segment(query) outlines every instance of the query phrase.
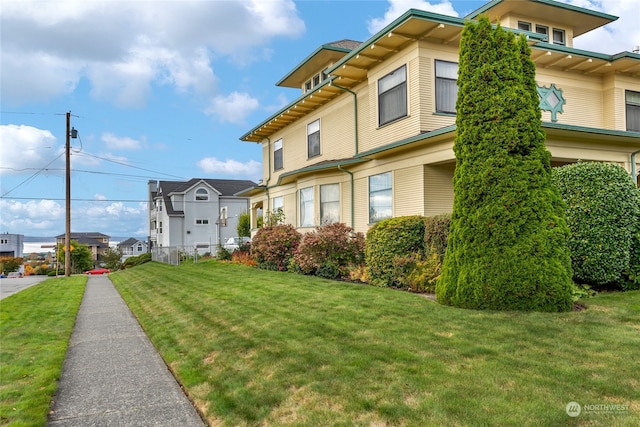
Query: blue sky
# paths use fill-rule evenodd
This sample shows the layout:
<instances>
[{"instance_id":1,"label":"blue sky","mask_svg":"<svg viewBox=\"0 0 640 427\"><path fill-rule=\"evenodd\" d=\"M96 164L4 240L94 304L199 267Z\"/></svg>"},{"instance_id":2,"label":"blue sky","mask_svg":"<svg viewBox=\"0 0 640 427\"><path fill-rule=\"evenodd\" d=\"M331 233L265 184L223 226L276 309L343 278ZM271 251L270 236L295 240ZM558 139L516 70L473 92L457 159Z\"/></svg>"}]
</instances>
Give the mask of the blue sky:
<instances>
[{"instance_id":1,"label":"blue sky","mask_svg":"<svg viewBox=\"0 0 640 427\"><path fill-rule=\"evenodd\" d=\"M98 231L111 236L144 238L147 234L147 181L152 180L186 180L194 177L261 180L261 146L239 141L239 137L301 94L299 90L274 86L277 82L321 44L344 39L364 41L411 7L461 17L483 5L485 1L292 1L288 0L216 1L131 1L117 0L53 1L4 0L0 12L1 39L0 134L0 231L35 236L55 236L65 232L65 184L64 177L65 113L71 111L71 125L78 130L78 139L72 140L71 219L72 231ZM610 54L631 50L640 43L638 0L568 0L564 1L621 17L605 29L574 39L575 48Z\"/></svg>"}]
</instances>

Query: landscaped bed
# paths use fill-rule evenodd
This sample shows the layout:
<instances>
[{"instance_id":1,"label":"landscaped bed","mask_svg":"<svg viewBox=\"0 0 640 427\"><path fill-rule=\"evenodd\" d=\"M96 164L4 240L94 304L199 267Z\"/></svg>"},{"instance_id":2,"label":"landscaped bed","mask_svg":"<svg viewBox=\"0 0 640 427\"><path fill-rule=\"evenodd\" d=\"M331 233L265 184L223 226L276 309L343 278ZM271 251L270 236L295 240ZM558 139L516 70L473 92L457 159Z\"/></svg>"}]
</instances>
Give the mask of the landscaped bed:
<instances>
[{"instance_id":1,"label":"landscaped bed","mask_svg":"<svg viewBox=\"0 0 640 427\"><path fill-rule=\"evenodd\" d=\"M295 425L316 426L339 425L439 425L605 425L634 426L640 424L640 375L636 366L640 344L640 292L600 294L586 301L587 309L579 312L545 313L473 311L442 306L417 294L359 284L331 281L297 274L265 271L241 265L213 261L174 267L153 262L109 276L193 401L212 425ZM573 402L580 404L581 414L577 414Z\"/></svg>"}]
</instances>

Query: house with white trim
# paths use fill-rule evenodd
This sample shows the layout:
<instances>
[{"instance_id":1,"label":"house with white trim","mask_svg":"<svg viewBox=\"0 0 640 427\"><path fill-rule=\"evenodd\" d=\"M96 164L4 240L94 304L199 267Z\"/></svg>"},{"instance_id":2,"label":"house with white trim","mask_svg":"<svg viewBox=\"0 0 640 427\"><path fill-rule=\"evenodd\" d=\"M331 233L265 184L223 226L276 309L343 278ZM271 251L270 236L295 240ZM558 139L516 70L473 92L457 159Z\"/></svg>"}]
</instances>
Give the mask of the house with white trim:
<instances>
[{"instance_id":1,"label":"house with white trim","mask_svg":"<svg viewBox=\"0 0 640 427\"><path fill-rule=\"evenodd\" d=\"M197 249L201 252L215 253L217 246L229 238L237 235L238 216L244 212L248 212L250 207L248 197L236 195L242 191L257 186L255 182L247 180L214 179L194 178L187 181L148 181L149 200L149 244L151 249L158 247L172 247L187 251Z\"/></svg>"}]
</instances>

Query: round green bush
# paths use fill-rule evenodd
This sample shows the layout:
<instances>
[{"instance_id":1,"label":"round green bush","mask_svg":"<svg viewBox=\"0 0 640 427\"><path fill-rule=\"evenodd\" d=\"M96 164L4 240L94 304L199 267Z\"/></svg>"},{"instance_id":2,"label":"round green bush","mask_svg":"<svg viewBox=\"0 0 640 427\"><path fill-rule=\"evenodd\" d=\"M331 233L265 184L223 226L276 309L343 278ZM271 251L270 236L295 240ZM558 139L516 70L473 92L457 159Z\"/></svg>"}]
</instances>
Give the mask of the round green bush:
<instances>
[{"instance_id":1,"label":"round green bush","mask_svg":"<svg viewBox=\"0 0 640 427\"><path fill-rule=\"evenodd\" d=\"M365 259L371 284L376 286L399 287L404 287L404 281L397 276L397 258L413 254L425 255L425 222L423 216L406 216L404 217L392 218L378 222L368 231L365 243Z\"/></svg>"},{"instance_id":2,"label":"round green bush","mask_svg":"<svg viewBox=\"0 0 640 427\"><path fill-rule=\"evenodd\" d=\"M632 257L633 239L637 232L640 213L638 191L625 169L615 164L592 162L581 162L554 169L554 180L567 206L566 217L571 233L569 241L574 278L576 282L597 286L620 283L623 279L623 273L629 270Z\"/></svg>"}]
</instances>

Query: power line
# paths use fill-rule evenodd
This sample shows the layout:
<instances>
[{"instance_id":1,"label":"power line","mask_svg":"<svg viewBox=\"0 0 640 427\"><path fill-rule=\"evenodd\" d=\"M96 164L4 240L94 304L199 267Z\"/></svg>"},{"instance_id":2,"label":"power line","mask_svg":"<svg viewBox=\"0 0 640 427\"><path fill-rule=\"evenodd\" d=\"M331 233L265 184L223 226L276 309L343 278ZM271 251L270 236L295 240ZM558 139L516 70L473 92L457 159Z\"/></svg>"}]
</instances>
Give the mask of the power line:
<instances>
[{"instance_id":1,"label":"power line","mask_svg":"<svg viewBox=\"0 0 640 427\"><path fill-rule=\"evenodd\" d=\"M42 168L40 168L37 172L33 174L29 177L24 180L16 186L11 189L3 194L2 196L3 198L19 187L26 183L31 181L31 180L35 179L35 177L44 171L48 169L46 168L50 165L64 154L65 153L62 153L56 157L50 162Z\"/></svg>"}]
</instances>

